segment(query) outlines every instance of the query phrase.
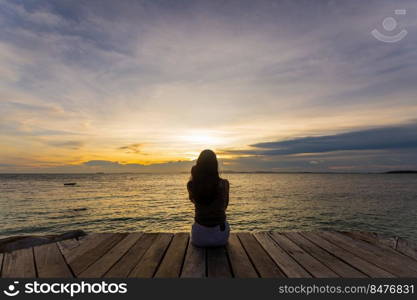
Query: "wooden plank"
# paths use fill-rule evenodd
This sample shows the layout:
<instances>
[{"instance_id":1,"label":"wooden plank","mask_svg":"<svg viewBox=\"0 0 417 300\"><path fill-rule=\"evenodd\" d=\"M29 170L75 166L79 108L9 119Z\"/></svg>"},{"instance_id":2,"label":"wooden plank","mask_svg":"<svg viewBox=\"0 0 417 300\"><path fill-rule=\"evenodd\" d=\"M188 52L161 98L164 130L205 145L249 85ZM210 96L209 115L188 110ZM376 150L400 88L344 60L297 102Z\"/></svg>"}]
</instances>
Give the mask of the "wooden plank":
<instances>
[{"instance_id":1,"label":"wooden plank","mask_svg":"<svg viewBox=\"0 0 417 300\"><path fill-rule=\"evenodd\" d=\"M57 244L61 252L67 260L71 260L73 258L70 256L75 256L75 255L79 249L78 247L80 246L82 242L78 239L68 239L61 241L57 242ZM91 234L94 236L100 236L102 235L96 234ZM89 236L91 235L86 235Z\"/></svg>"},{"instance_id":2,"label":"wooden plank","mask_svg":"<svg viewBox=\"0 0 417 300\"><path fill-rule=\"evenodd\" d=\"M261 232L263 233L259 233L253 234L258 241L279 267L283 271L287 277L294 278L309 278L313 276L309 273L289 255L280 247L274 242L266 232Z\"/></svg>"},{"instance_id":3,"label":"wooden plank","mask_svg":"<svg viewBox=\"0 0 417 300\"><path fill-rule=\"evenodd\" d=\"M340 277L340 276L312 256L301 248L295 243L282 234L276 232L272 232L271 236L275 242L309 272L313 277L320 278L331 278Z\"/></svg>"},{"instance_id":4,"label":"wooden plank","mask_svg":"<svg viewBox=\"0 0 417 300\"><path fill-rule=\"evenodd\" d=\"M365 241L383 247L388 247L394 249L396 248L397 242L398 237L393 237L383 236L383 235L371 232L367 232L356 231L352 232L339 232L346 235L352 238Z\"/></svg>"},{"instance_id":5,"label":"wooden plank","mask_svg":"<svg viewBox=\"0 0 417 300\"><path fill-rule=\"evenodd\" d=\"M320 248L302 236L298 233L293 232L291 233L286 233L285 236L286 236L300 247L318 260L323 264L340 276L346 278L367 278L367 276L361 272L349 265L344 262L335 256L331 254Z\"/></svg>"},{"instance_id":6,"label":"wooden plank","mask_svg":"<svg viewBox=\"0 0 417 300\"><path fill-rule=\"evenodd\" d=\"M397 276L402 277L414 277L417 275L417 271L412 270L409 261L410 259L405 256L398 257L394 251L387 248L381 248L365 242L353 239L345 235L339 233L329 232L319 232L320 236L354 254Z\"/></svg>"},{"instance_id":7,"label":"wooden plank","mask_svg":"<svg viewBox=\"0 0 417 300\"><path fill-rule=\"evenodd\" d=\"M239 278L255 278L259 277L256 271L244 249L240 241L235 233L231 233L229 237L228 243L226 247L230 261L231 266L234 277Z\"/></svg>"},{"instance_id":8,"label":"wooden plank","mask_svg":"<svg viewBox=\"0 0 417 300\"><path fill-rule=\"evenodd\" d=\"M417 260L417 242L406 240L402 238L398 238L398 241L396 246L396 250L416 260Z\"/></svg>"},{"instance_id":9,"label":"wooden plank","mask_svg":"<svg viewBox=\"0 0 417 300\"><path fill-rule=\"evenodd\" d=\"M1 277L1 272L3 264L3 253L0 253L0 279Z\"/></svg>"},{"instance_id":10,"label":"wooden plank","mask_svg":"<svg viewBox=\"0 0 417 300\"><path fill-rule=\"evenodd\" d=\"M33 254L33 248L26 248L4 254L3 268L2 275L3 278L36 278L36 273Z\"/></svg>"},{"instance_id":11,"label":"wooden plank","mask_svg":"<svg viewBox=\"0 0 417 300\"><path fill-rule=\"evenodd\" d=\"M60 241L56 243L61 252L64 256L65 257L69 257L72 251L73 251L80 246L80 244L79 240L75 239L66 239L68 240Z\"/></svg>"},{"instance_id":12,"label":"wooden plank","mask_svg":"<svg viewBox=\"0 0 417 300\"><path fill-rule=\"evenodd\" d=\"M284 273L283 273L263 248L258 242L252 234L244 232L245 233L238 233L238 237L252 262L261 278L280 278L285 277Z\"/></svg>"},{"instance_id":13,"label":"wooden plank","mask_svg":"<svg viewBox=\"0 0 417 300\"><path fill-rule=\"evenodd\" d=\"M352 244L364 251L366 251L369 253L373 253L376 258L381 262L383 262L389 259L390 264L395 265L400 269L402 269L406 272L403 272L403 276L411 276L417 276L417 261L414 259L392 248L379 245L375 245L361 240L357 240L342 234L338 232L323 232L323 233L338 239L343 240L347 244ZM405 271L409 270L410 272Z\"/></svg>"},{"instance_id":14,"label":"wooden plank","mask_svg":"<svg viewBox=\"0 0 417 300\"><path fill-rule=\"evenodd\" d=\"M2 277L1 274L2 274L2 270L3 258L4 257L3 253L0 253L0 279Z\"/></svg>"},{"instance_id":15,"label":"wooden plank","mask_svg":"<svg viewBox=\"0 0 417 300\"><path fill-rule=\"evenodd\" d=\"M135 267L156 238L158 234L156 233L145 233L136 243L133 247L129 249L125 255L114 265L110 269L103 277L110 278L126 278L133 269Z\"/></svg>"},{"instance_id":16,"label":"wooden plank","mask_svg":"<svg viewBox=\"0 0 417 300\"><path fill-rule=\"evenodd\" d=\"M175 234L161 263L154 277L157 278L178 278L180 275L184 260L185 254L187 247L189 239L189 233L178 233Z\"/></svg>"},{"instance_id":17,"label":"wooden plank","mask_svg":"<svg viewBox=\"0 0 417 300\"><path fill-rule=\"evenodd\" d=\"M417 277L417 244L398 238L387 238L378 234L362 232L315 233L257 233L253 235L249 233L231 234L226 247L206 249L196 247L188 243L189 237L187 233L174 235L165 233L157 234L94 234L78 239L73 239L15 251L10 253L0 253L0 273L2 277L71 277L71 267L77 276L82 277L175 277L258 277L307 277L312 275L316 277L364 277L364 275L371 277ZM335 274L325 274L329 270Z\"/></svg>"},{"instance_id":18,"label":"wooden plank","mask_svg":"<svg viewBox=\"0 0 417 300\"><path fill-rule=\"evenodd\" d=\"M152 278L154 275L172 239L173 234L165 233L159 233L155 240L146 252L142 258L129 275L129 277L142 278Z\"/></svg>"},{"instance_id":19,"label":"wooden plank","mask_svg":"<svg viewBox=\"0 0 417 300\"><path fill-rule=\"evenodd\" d=\"M58 247L56 243L51 243L49 244L42 245L33 248L34 252L35 263L38 275L38 277L43 278L69 278L74 277L65 261L63 256Z\"/></svg>"},{"instance_id":20,"label":"wooden plank","mask_svg":"<svg viewBox=\"0 0 417 300\"><path fill-rule=\"evenodd\" d=\"M315 244L320 247L339 258L368 276L374 278L392 278L396 276L357 256L334 244L326 240L321 237L316 233L312 232L302 232L301 235Z\"/></svg>"},{"instance_id":21,"label":"wooden plank","mask_svg":"<svg viewBox=\"0 0 417 300\"><path fill-rule=\"evenodd\" d=\"M96 261L111 249L115 245L127 235L125 234L112 234L108 236L103 240L101 240L92 247L89 247L87 251L75 257L70 261L67 260L72 270L77 277L92 264Z\"/></svg>"},{"instance_id":22,"label":"wooden plank","mask_svg":"<svg viewBox=\"0 0 417 300\"><path fill-rule=\"evenodd\" d=\"M345 234L353 238L360 239L371 242L375 242L377 241L377 237L376 233L372 232L354 231L348 231L350 232L343 231L339 231L340 233Z\"/></svg>"},{"instance_id":23,"label":"wooden plank","mask_svg":"<svg viewBox=\"0 0 417 300\"><path fill-rule=\"evenodd\" d=\"M130 249L139 239L144 233L131 233L125 237L106 253L100 258L92 264L77 277L84 278L96 278L101 277Z\"/></svg>"},{"instance_id":24,"label":"wooden plank","mask_svg":"<svg viewBox=\"0 0 417 300\"><path fill-rule=\"evenodd\" d=\"M216 247L212 248L207 248L207 272L209 278L229 278L233 277L230 265L227 256L227 252L225 247Z\"/></svg>"},{"instance_id":25,"label":"wooden plank","mask_svg":"<svg viewBox=\"0 0 417 300\"><path fill-rule=\"evenodd\" d=\"M91 234L84 236L79 239L71 239L58 242L58 247L59 247L67 262L70 263L74 261L77 257L94 248L100 243L105 240L115 235L111 233L98 233L96 234Z\"/></svg>"},{"instance_id":26,"label":"wooden plank","mask_svg":"<svg viewBox=\"0 0 417 300\"><path fill-rule=\"evenodd\" d=\"M194 246L190 241L187 248L187 249L183 267L182 272L180 277L185 278L202 278L206 276L206 249Z\"/></svg>"}]
</instances>

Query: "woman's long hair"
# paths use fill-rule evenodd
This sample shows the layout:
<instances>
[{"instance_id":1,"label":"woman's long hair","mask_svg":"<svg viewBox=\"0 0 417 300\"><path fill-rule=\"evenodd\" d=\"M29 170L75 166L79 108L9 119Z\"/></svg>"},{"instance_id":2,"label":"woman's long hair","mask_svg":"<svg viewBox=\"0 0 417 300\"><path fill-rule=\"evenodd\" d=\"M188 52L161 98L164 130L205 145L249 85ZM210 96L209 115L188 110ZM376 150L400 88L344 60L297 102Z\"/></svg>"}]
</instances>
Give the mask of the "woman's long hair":
<instances>
[{"instance_id":1,"label":"woman's long hair","mask_svg":"<svg viewBox=\"0 0 417 300\"><path fill-rule=\"evenodd\" d=\"M191 178L189 183L194 199L198 203L209 203L217 197L218 189L218 184L220 179L218 169L218 163L216 155L212 150L203 150L200 154L197 160L196 165L192 167L191 172Z\"/></svg>"}]
</instances>

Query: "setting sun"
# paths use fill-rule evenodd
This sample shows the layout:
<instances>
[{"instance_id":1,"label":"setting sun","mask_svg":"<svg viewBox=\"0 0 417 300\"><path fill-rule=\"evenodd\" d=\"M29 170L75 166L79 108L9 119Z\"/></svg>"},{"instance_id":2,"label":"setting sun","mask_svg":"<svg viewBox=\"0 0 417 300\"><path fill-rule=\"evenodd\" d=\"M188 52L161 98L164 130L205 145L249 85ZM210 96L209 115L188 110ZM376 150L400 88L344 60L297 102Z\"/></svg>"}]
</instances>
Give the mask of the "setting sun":
<instances>
[{"instance_id":1,"label":"setting sun","mask_svg":"<svg viewBox=\"0 0 417 300\"><path fill-rule=\"evenodd\" d=\"M224 143L224 139L219 136L214 135L213 133L205 132L192 132L192 133L180 137L181 139L182 140L188 143L195 145L203 145L209 147L211 147L219 145L223 143Z\"/></svg>"}]
</instances>

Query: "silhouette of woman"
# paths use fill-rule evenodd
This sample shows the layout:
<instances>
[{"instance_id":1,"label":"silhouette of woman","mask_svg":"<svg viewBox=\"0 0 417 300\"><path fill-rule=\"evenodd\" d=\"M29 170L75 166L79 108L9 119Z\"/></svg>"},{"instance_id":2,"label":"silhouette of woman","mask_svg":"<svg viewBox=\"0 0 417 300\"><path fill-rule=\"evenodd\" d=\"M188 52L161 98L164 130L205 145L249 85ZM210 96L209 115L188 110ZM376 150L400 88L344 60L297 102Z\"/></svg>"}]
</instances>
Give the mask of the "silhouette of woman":
<instances>
[{"instance_id":1,"label":"silhouette of woman","mask_svg":"<svg viewBox=\"0 0 417 300\"><path fill-rule=\"evenodd\" d=\"M187 185L190 200L195 204L195 221L192 226L191 237L191 242L196 246L202 247L215 246L221 246L226 244L228 240L230 228L226 218L226 211L229 200L229 183L227 180L220 178L218 170L218 163L216 155L213 151L209 150L202 151L197 160L196 165L191 168L191 178Z\"/></svg>"}]
</instances>

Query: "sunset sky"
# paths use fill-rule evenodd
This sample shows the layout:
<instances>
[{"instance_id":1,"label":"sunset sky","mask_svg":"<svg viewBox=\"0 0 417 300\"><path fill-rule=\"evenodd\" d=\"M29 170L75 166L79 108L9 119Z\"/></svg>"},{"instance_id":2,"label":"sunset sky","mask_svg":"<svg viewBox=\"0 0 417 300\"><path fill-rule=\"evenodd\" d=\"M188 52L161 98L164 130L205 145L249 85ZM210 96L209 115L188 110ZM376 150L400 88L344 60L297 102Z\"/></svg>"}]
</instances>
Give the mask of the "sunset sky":
<instances>
[{"instance_id":1,"label":"sunset sky","mask_svg":"<svg viewBox=\"0 0 417 300\"><path fill-rule=\"evenodd\" d=\"M189 1L0 1L0 172L107 172L186 171L202 149L211 148L219 154L222 170L251 171L255 170L286 171L382 171L396 169L417 169L417 1ZM391 36L406 28L408 35L396 44L377 41L370 33L374 29ZM387 16L398 20L398 27L391 32L383 31L382 22ZM394 15L395 9L406 9L407 15Z\"/></svg>"}]
</instances>

